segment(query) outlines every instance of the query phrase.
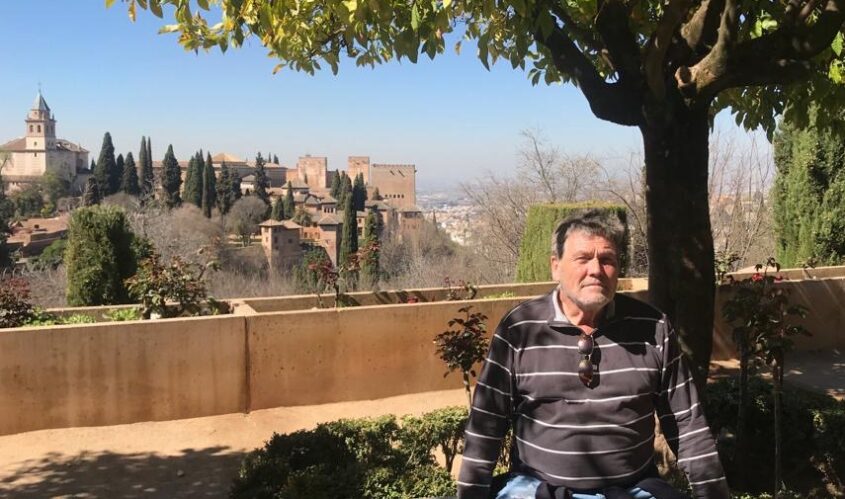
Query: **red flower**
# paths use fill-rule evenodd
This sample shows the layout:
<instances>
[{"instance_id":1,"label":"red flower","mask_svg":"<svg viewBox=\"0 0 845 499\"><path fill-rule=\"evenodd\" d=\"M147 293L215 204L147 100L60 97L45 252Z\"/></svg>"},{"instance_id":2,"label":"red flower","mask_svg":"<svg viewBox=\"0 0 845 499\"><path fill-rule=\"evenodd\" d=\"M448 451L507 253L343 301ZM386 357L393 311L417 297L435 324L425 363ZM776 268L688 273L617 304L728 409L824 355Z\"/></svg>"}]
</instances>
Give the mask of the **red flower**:
<instances>
[{"instance_id":1,"label":"red flower","mask_svg":"<svg viewBox=\"0 0 845 499\"><path fill-rule=\"evenodd\" d=\"M758 282L763 280L763 275L759 273L756 273L752 275L751 280L755 282Z\"/></svg>"}]
</instances>

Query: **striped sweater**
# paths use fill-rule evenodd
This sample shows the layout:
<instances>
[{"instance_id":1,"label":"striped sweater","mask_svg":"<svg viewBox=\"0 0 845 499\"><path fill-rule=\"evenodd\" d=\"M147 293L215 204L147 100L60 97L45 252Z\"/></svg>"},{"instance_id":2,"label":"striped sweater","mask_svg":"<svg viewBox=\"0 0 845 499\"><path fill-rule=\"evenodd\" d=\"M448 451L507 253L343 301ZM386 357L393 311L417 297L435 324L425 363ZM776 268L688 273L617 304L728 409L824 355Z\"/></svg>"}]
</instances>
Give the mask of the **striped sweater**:
<instances>
[{"instance_id":1,"label":"striped sweater","mask_svg":"<svg viewBox=\"0 0 845 499\"><path fill-rule=\"evenodd\" d=\"M696 498L729 498L728 488L711 433L708 428L694 383L682 357L677 336L662 313L638 300L617 294L605 311L605 318L593 334L595 346L592 358L596 368L591 388L583 386L576 372L581 357L576 346L581 331L564 317L555 292L520 304L503 319L492 337L490 350L476 386L472 409L465 434L465 446L458 483L458 498L486 498L503 439L511 425L514 430L514 469L560 486L585 490L627 484L654 463L655 410L667 441L692 484Z\"/></svg>"}]
</instances>

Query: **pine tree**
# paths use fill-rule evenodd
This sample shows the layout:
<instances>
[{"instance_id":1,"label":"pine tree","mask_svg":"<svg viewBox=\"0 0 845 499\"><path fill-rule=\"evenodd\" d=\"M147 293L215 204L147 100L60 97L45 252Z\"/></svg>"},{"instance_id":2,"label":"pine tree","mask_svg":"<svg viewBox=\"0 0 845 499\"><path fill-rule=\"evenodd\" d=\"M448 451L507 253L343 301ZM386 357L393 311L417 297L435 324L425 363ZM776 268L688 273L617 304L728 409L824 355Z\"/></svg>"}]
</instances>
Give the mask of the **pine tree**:
<instances>
[{"instance_id":1,"label":"pine tree","mask_svg":"<svg viewBox=\"0 0 845 499\"><path fill-rule=\"evenodd\" d=\"M364 286L371 289L377 286L380 274L380 251L379 247L381 228L380 216L374 207L369 212L366 220L365 229L365 243L366 253L361 263L361 268Z\"/></svg>"},{"instance_id":2,"label":"pine tree","mask_svg":"<svg viewBox=\"0 0 845 499\"><path fill-rule=\"evenodd\" d=\"M346 262L349 256L358 251L358 231L356 213L353 206L351 195L347 196L344 204L343 223L341 235L341 243L338 262L341 264Z\"/></svg>"},{"instance_id":3,"label":"pine tree","mask_svg":"<svg viewBox=\"0 0 845 499\"><path fill-rule=\"evenodd\" d=\"M293 194L293 190L291 181L288 181L287 186L287 191L285 195L283 207L284 208L284 212L283 219L292 219L295 214L295 204Z\"/></svg>"},{"instance_id":4,"label":"pine tree","mask_svg":"<svg viewBox=\"0 0 845 499\"><path fill-rule=\"evenodd\" d=\"M205 162L202 189L202 199L201 201L203 214L208 218L211 218L212 211L216 203L216 178L211 157L209 153Z\"/></svg>"},{"instance_id":5,"label":"pine tree","mask_svg":"<svg viewBox=\"0 0 845 499\"><path fill-rule=\"evenodd\" d=\"M133 196L139 196L141 192L140 190L137 167L131 151L127 155L124 167L121 186L121 190L126 193Z\"/></svg>"},{"instance_id":6,"label":"pine tree","mask_svg":"<svg viewBox=\"0 0 845 499\"><path fill-rule=\"evenodd\" d=\"M278 221L283 221L285 213L284 212L284 203L282 197L278 197L274 200L273 204L271 216L272 219Z\"/></svg>"},{"instance_id":7,"label":"pine tree","mask_svg":"<svg viewBox=\"0 0 845 499\"><path fill-rule=\"evenodd\" d=\"M359 173L355 178L354 184L352 190L353 200L353 204L357 211L363 211L364 209L367 197L366 192L366 188L363 177L363 173Z\"/></svg>"},{"instance_id":8,"label":"pine tree","mask_svg":"<svg viewBox=\"0 0 845 499\"><path fill-rule=\"evenodd\" d=\"M228 213L233 203L232 180L230 170L224 161L221 165L219 177L216 185L217 197L217 206L223 216Z\"/></svg>"},{"instance_id":9,"label":"pine tree","mask_svg":"<svg viewBox=\"0 0 845 499\"><path fill-rule=\"evenodd\" d=\"M92 176L87 179L83 193L82 202L83 206L93 206L100 203L102 198L101 197L99 189L99 184L93 176Z\"/></svg>"},{"instance_id":10,"label":"pine tree","mask_svg":"<svg viewBox=\"0 0 845 499\"><path fill-rule=\"evenodd\" d=\"M270 206L270 199L268 191L270 185L265 166L266 162L260 153L258 153L255 160L254 187L255 195L269 206Z\"/></svg>"},{"instance_id":11,"label":"pine tree","mask_svg":"<svg viewBox=\"0 0 845 499\"><path fill-rule=\"evenodd\" d=\"M116 175L116 161L114 153L114 147L110 133L106 132L103 139L103 143L101 149L94 171L94 176L97 181L100 193L104 197L113 194L119 189L120 179L122 175L122 171Z\"/></svg>"},{"instance_id":12,"label":"pine tree","mask_svg":"<svg viewBox=\"0 0 845 499\"><path fill-rule=\"evenodd\" d=\"M181 178L181 173L179 165L174 154L172 144L169 145L162 163L161 181L162 193L165 205L169 208L174 208L180 205L182 201L180 196Z\"/></svg>"}]
</instances>

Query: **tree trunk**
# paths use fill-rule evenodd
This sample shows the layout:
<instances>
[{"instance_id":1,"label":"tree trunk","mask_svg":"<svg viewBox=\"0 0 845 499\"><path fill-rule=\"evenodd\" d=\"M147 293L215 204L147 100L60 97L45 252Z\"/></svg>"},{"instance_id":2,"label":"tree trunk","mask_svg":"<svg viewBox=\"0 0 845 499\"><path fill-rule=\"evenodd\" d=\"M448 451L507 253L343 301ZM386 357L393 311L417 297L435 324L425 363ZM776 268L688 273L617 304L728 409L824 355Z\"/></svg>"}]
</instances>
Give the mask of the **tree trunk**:
<instances>
[{"instance_id":1,"label":"tree trunk","mask_svg":"<svg viewBox=\"0 0 845 499\"><path fill-rule=\"evenodd\" d=\"M468 410L471 411L472 407L472 396L469 376L467 372L462 371L463 382L467 398L468 406Z\"/></svg>"},{"instance_id":2,"label":"tree trunk","mask_svg":"<svg viewBox=\"0 0 845 499\"><path fill-rule=\"evenodd\" d=\"M747 461L747 438L746 425L748 402L748 385L749 355L748 351L747 340L743 338L740 341L740 368L739 391L739 402L737 422L736 441L736 448L734 459L736 469L745 470ZM738 485L741 489L745 487L746 482L744 473L737 476Z\"/></svg>"},{"instance_id":3,"label":"tree trunk","mask_svg":"<svg viewBox=\"0 0 845 499\"><path fill-rule=\"evenodd\" d=\"M772 370L774 389L773 388L774 410L775 455L774 471L775 487L773 497L777 499L781 498L782 480L782 469L781 465L782 459L782 430L781 426L782 384L783 369L782 360L776 355L772 365Z\"/></svg>"},{"instance_id":4,"label":"tree trunk","mask_svg":"<svg viewBox=\"0 0 845 499\"><path fill-rule=\"evenodd\" d=\"M706 381L712 347L715 284L714 279L714 252L709 213L708 184L709 128L708 105L690 109L678 102L672 110L662 109L654 111L661 118L650 120L641 127L644 143L646 180L647 224L649 267L649 293L652 303L668 315L680 337L681 346L691 363L692 374L699 390L703 390Z\"/></svg>"}]
</instances>

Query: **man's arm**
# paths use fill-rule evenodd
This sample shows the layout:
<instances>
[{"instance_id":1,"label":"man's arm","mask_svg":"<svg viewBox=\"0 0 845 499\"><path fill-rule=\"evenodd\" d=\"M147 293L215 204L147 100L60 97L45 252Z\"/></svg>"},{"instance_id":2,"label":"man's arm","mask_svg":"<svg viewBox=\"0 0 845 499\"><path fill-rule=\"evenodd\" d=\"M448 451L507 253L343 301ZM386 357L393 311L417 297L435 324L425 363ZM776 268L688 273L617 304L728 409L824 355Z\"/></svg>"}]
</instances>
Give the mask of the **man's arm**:
<instances>
[{"instance_id":1,"label":"man's arm","mask_svg":"<svg viewBox=\"0 0 845 499\"><path fill-rule=\"evenodd\" d=\"M694 491L694 497L701 499L728 499L730 495L728 487L716 448L714 439L707 423L697 390L682 354L676 333L664 316L662 321L663 333L657 337L662 340L663 359L661 385L661 391L659 395L658 410L661 428L670 447L678 459L678 463L685 472Z\"/></svg>"},{"instance_id":2,"label":"man's arm","mask_svg":"<svg viewBox=\"0 0 845 499\"><path fill-rule=\"evenodd\" d=\"M465 442L458 482L458 498L469 499L473 498L486 499L488 496L493 473L501 448L503 439L509 426L512 412L512 381L514 347L507 338L507 316L499 325L492 338L489 352L480 374L474 393L472 406L465 434Z\"/></svg>"}]
</instances>

